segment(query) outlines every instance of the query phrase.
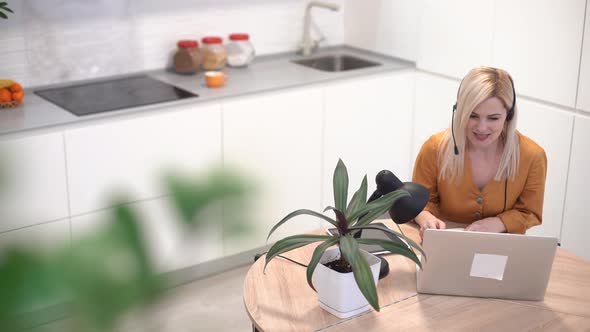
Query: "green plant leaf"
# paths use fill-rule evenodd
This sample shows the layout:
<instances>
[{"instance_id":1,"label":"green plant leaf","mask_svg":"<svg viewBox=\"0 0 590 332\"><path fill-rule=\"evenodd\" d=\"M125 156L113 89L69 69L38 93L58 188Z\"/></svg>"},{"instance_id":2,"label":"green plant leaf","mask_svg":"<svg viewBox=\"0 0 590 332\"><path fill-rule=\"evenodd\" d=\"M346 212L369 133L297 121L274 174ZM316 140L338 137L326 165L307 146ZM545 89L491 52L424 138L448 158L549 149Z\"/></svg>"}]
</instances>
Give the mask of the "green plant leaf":
<instances>
[{"instance_id":1,"label":"green plant leaf","mask_svg":"<svg viewBox=\"0 0 590 332\"><path fill-rule=\"evenodd\" d=\"M408 258L415 262L420 268L422 267L421 263L419 259L416 254L405 245L382 239L360 238L356 240L361 244L377 245L390 252L393 254L398 254Z\"/></svg>"},{"instance_id":2,"label":"green plant leaf","mask_svg":"<svg viewBox=\"0 0 590 332\"><path fill-rule=\"evenodd\" d=\"M273 258L285 252L307 245L311 243L320 241L331 240L333 237L329 235L293 235L276 242L269 250L266 255L266 259L264 269Z\"/></svg>"},{"instance_id":3,"label":"green plant leaf","mask_svg":"<svg viewBox=\"0 0 590 332\"><path fill-rule=\"evenodd\" d=\"M372 272L369 265L363 256L359 248L359 245L356 239L349 235L340 237L340 246L342 254L352 267L354 277L361 292L370 304L376 311L380 311L378 296Z\"/></svg>"},{"instance_id":4,"label":"green plant leaf","mask_svg":"<svg viewBox=\"0 0 590 332\"><path fill-rule=\"evenodd\" d=\"M402 234L392 230L389 228L383 225L375 224L367 224L369 225L357 226L351 227L350 230L354 230L371 229L380 230L388 234L390 234L395 236L406 241L409 245L420 251L422 255L426 258L426 254L423 250L416 242Z\"/></svg>"},{"instance_id":5,"label":"green plant leaf","mask_svg":"<svg viewBox=\"0 0 590 332\"><path fill-rule=\"evenodd\" d=\"M340 158L335 169L333 179L333 187L335 203L335 207L340 211L346 211L347 199L349 178L348 177L348 173L345 165Z\"/></svg>"},{"instance_id":6,"label":"green plant leaf","mask_svg":"<svg viewBox=\"0 0 590 332\"><path fill-rule=\"evenodd\" d=\"M347 218L353 213L366 205L367 197L367 176L365 175L363 179L359 189L355 192L348 206L345 214ZM354 220L348 219L349 224Z\"/></svg>"},{"instance_id":7,"label":"green plant leaf","mask_svg":"<svg viewBox=\"0 0 590 332\"><path fill-rule=\"evenodd\" d=\"M312 281L312 277L316 267L326 249L335 244L339 242L339 237L333 237L332 239L328 240L321 244L317 246L313 253L312 257L308 265L306 275L307 273L307 281L310 287L315 290Z\"/></svg>"},{"instance_id":8,"label":"green plant leaf","mask_svg":"<svg viewBox=\"0 0 590 332\"><path fill-rule=\"evenodd\" d=\"M0 17L4 19L7 19L8 18L5 14L0 11Z\"/></svg>"},{"instance_id":9,"label":"green plant leaf","mask_svg":"<svg viewBox=\"0 0 590 332\"><path fill-rule=\"evenodd\" d=\"M344 214L340 211L333 207L329 206L323 211L329 210L333 210L334 211L336 216L339 223L338 228L341 234L346 234L348 231L348 222Z\"/></svg>"},{"instance_id":10,"label":"green plant leaf","mask_svg":"<svg viewBox=\"0 0 590 332\"><path fill-rule=\"evenodd\" d=\"M361 216L376 209L381 209L385 208L381 214L388 210L393 204L396 200L402 197L411 195L405 190L396 190L385 195L367 204L361 209L355 212L350 216L350 220L355 220ZM369 219L368 214L363 217L363 221L365 218ZM354 225L361 225L360 220Z\"/></svg>"},{"instance_id":11,"label":"green plant leaf","mask_svg":"<svg viewBox=\"0 0 590 332\"><path fill-rule=\"evenodd\" d=\"M168 174L164 177L164 186L170 194L170 198L185 223L190 226L203 221L197 216L205 209L216 203L220 204L226 200L234 199L238 200L244 198L246 193L251 191L248 184L245 183L243 179L229 172L219 169L215 169L205 177L199 178L182 177L172 173Z\"/></svg>"},{"instance_id":12,"label":"green plant leaf","mask_svg":"<svg viewBox=\"0 0 590 332\"><path fill-rule=\"evenodd\" d=\"M336 227L338 227L338 222L324 215L314 211L307 209L300 209L293 212L292 212L286 216L274 226L273 227L270 231L267 237L267 242L273 232L280 226L290 219L296 216L301 215L309 215L317 217L323 219L327 221Z\"/></svg>"}]
</instances>

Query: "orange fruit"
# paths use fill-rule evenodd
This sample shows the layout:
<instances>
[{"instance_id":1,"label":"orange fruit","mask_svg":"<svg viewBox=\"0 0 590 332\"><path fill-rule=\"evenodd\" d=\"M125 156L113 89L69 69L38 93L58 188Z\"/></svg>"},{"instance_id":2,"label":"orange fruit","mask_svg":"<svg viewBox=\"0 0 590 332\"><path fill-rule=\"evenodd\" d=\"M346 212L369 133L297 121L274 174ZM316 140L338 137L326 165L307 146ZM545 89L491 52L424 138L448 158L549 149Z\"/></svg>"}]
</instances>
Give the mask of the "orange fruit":
<instances>
[{"instance_id":1,"label":"orange fruit","mask_svg":"<svg viewBox=\"0 0 590 332\"><path fill-rule=\"evenodd\" d=\"M2 88L1 90L0 88L0 102L11 102L12 100L12 95L10 91L6 88Z\"/></svg>"},{"instance_id":2,"label":"orange fruit","mask_svg":"<svg viewBox=\"0 0 590 332\"><path fill-rule=\"evenodd\" d=\"M9 88L11 92L15 93L16 92L22 92L23 90L22 86L18 83L14 82Z\"/></svg>"},{"instance_id":3,"label":"orange fruit","mask_svg":"<svg viewBox=\"0 0 590 332\"><path fill-rule=\"evenodd\" d=\"M24 96L24 91L20 90L22 91L13 92L12 95L12 99L17 102L20 103L22 100Z\"/></svg>"}]
</instances>

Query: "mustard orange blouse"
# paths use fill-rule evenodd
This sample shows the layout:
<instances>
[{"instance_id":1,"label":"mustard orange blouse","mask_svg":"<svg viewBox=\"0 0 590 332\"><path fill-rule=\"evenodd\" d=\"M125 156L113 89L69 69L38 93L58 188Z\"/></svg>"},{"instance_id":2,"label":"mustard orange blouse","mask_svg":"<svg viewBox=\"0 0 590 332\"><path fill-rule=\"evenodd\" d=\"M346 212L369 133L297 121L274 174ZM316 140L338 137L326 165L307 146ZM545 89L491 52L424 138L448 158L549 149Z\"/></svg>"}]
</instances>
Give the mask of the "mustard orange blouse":
<instances>
[{"instance_id":1,"label":"mustard orange blouse","mask_svg":"<svg viewBox=\"0 0 590 332\"><path fill-rule=\"evenodd\" d=\"M430 137L423 145L416 159L413 175L413 181L421 184L430 190L430 200L424 210L428 211L441 220L451 221L468 224L487 217L499 217L505 225L508 232L524 234L528 228L541 224L547 166L546 151L531 139L519 133L520 157L518 171L514 181L497 181L493 179L480 191L474 181L468 151L464 155L464 176L462 181L451 182L439 178L439 165L438 158L445 132L441 132ZM505 184L506 186L506 210L503 212L505 197Z\"/></svg>"}]
</instances>

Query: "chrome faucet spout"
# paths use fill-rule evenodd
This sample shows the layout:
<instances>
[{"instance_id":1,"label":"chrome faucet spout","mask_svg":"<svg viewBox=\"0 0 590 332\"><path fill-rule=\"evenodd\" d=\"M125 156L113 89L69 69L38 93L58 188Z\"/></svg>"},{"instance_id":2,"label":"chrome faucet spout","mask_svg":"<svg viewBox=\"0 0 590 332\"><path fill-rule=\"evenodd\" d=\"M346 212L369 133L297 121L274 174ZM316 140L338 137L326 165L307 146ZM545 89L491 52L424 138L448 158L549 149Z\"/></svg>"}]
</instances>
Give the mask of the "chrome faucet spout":
<instances>
[{"instance_id":1,"label":"chrome faucet spout","mask_svg":"<svg viewBox=\"0 0 590 332\"><path fill-rule=\"evenodd\" d=\"M317 1L310 1L306 7L304 17L303 35L299 50L300 53L305 56L310 55L318 45L319 41L312 39L310 29L312 19L311 14L311 8L316 7L327 9L334 11L338 11L340 9L340 5L329 3Z\"/></svg>"}]
</instances>

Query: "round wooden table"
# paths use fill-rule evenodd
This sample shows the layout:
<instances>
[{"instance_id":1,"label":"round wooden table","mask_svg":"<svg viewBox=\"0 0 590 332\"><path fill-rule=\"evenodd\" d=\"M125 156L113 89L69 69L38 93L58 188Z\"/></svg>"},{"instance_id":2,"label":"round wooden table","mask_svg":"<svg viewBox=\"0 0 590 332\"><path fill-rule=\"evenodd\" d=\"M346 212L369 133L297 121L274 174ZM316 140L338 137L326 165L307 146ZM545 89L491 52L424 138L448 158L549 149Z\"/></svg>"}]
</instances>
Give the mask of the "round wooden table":
<instances>
[{"instance_id":1,"label":"round wooden table","mask_svg":"<svg viewBox=\"0 0 590 332\"><path fill-rule=\"evenodd\" d=\"M322 330L345 331L385 331L402 329L439 330L496 330L517 331L535 329L590 331L590 262L562 248L558 248L544 301L522 301L467 297L418 294L416 290L416 266L411 260L397 255L385 255L390 267L390 274L379 281L378 288L380 312L371 311L349 319L339 319L319 307L316 295L306 282L305 268L281 258L274 258L263 273L265 256L256 261L247 273L244 283L244 304L253 324L260 331L313 331ZM312 244L292 251L284 255L304 264L308 263L316 244ZM401 225L407 236L419 242L418 230L411 225ZM392 228L397 229L390 220L379 220ZM317 234L323 234L324 230L318 230Z\"/></svg>"}]
</instances>

